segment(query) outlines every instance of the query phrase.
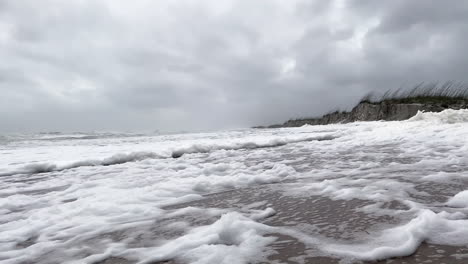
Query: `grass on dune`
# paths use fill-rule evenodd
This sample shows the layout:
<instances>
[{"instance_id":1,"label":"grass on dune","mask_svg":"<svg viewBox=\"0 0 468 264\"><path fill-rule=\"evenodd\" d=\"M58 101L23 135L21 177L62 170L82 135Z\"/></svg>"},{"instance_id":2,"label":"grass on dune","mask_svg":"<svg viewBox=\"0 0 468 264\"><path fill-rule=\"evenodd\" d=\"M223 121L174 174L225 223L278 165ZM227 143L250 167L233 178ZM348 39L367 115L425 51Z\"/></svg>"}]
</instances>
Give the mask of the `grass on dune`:
<instances>
[{"instance_id":1,"label":"grass on dune","mask_svg":"<svg viewBox=\"0 0 468 264\"><path fill-rule=\"evenodd\" d=\"M384 102L389 103L417 103L426 104L430 103L443 104L456 104L462 102L468 102L468 85L460 82L449 81L444 83L434 82L426 83L424 82L420 83L409 89L401 86L398 90L388 90L381 96L377 96L373 93L369 93L361 99L360 103L364 103L379 104Z\"/></svg>"}]
</instances>

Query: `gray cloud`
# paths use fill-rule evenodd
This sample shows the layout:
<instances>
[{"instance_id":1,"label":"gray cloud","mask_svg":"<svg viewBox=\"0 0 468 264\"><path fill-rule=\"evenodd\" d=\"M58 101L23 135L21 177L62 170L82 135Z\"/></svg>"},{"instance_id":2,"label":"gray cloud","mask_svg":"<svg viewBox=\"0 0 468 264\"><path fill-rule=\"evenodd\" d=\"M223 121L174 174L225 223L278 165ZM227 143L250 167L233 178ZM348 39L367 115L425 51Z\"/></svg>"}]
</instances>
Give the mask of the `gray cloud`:
<instances>
[{"instance_id":1,"label":"gray cloud","mask_svg":"<svg viewBox=\"0 0 468 264\"><path fill-rule=\"evenodd\" d=\"M229 0L135 1L31 1L4 0L0 2L0 131L77 130L190 130L231 128L279 122L291 117L317 115L339 108L349 108L367 91L380 91L422 81L453 80L467 81L468 58L464 45L468 37L468 5L462 1L373 1L369 0L333 1L280 0L240 1Z\"/></svg>"}]
</instances>

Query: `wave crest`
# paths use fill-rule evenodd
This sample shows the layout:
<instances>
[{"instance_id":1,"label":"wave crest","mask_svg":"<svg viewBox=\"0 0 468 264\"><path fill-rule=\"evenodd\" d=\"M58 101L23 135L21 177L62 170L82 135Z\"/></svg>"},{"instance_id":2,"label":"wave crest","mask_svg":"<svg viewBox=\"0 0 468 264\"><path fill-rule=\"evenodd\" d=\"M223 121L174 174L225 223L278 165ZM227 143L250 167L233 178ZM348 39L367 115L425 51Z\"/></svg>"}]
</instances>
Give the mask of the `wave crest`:
<instances>
[{"instance_id":1,"label":"wave crest","mask_svg":"<svg viewBox=\"0 0 468 264\"><path fill-rule=\"evenodd\" d=\"M425 121L437 123L444 123L448 124L468 122L468 109L464 109L456 110L452 109L448 109L441 112L424 112L418 111L418 113L413 117L408 120L411 121Z\"/></svg>"},{"instance_id":2,"label":"wave crest","mask_svg":"<svg viewBox=\"0 0 468 264\"><path fill-rule=\"evenodd\" d=\"M218 150L228 150L251 149L274 147L282 146L290 143L294 143L312 141L332 140L337 137L330 135L326 135L324 136L303 137L295 138L275 138L264 142L246 141L241 142L219 143L191 144L193 145L173 149L168 153L162 154L154 152L141 152L119 153L103 159L93 159L76 161L65 165L58 165L54 163L32 163L10 171L0 172L0 176L9 176L17 174L31 174L60 171L79 167L92 166L107 166L131 162L140 161L146 159L179 158L185 154L202 153L207 153Z\"/></svg>"}]
</instances>

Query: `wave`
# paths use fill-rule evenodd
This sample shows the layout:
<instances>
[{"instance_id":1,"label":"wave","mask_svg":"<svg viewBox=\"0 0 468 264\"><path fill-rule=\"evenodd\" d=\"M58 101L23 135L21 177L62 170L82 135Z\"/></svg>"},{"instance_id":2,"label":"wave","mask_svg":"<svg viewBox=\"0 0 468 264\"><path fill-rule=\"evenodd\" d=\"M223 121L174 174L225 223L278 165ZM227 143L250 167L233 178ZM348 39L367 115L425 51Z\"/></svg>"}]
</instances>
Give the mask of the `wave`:
<instances>
[{"instance_id":1,"label":"wave","mask_svg":"<svg viewBox=\"0 0 468 264\"><path fill-rule=\"evenodd\" d=\"M227 143L223 144L216 143L194 144L187 147L182 147L174 149L165 154L153 152L141 152L119 153L103 159L93 159L77 161L64 165L58 165L54 163L34 163L26 165L10 171L0 172L0 176L9 176L19 174L33 174L49 172L55 172L79 167L102 166L107 166L150 159L179 158L185 154L203 153L207 153L218 150L229 150L252 149L275 147L283 146L287 144L311 141L316 141L331 140L336 138L336 136L328 135L320 136L293 138L276 138L263 142L248 141Z\"/></svg>"},{"instance_id":2,"label":"wave","mask_svg":"<svg viewBox=\"0 0 468 264\"><path fill-rule=\"evenodd\" d=\"M206 153L217 150L227 150L250 149L266 148L273 147L277 147L292 143L295 143L311 141L316 141L331 140L336 138L335 136L328 135L324 136L303 137L297 138L275 138L265 142L257 142L251 141L241 142L237 142L222 144L195 144L188 147L179 148L172 151L171 157L178 158L185 154L198 153Z\"/></svg>"},{"instance_id":3,"label":"wave","mask_svg":"<svg viewBox=\"0 0 468 264\"><path fill-rule=\"evenodd\" d=\"M144 133L104 132L76 132L72 133L50 132L40 132L42 133L30 134L26 133L22 134L12 134L0 135L0 144L3 143L3 144L15 142L43 141L57 142L62 141L78 141L102 139L127 138L149 136L155 136L161 134L156 132L150 133Z\"/></svg>"},{"instance_id":4,"label":"wave","mask_svg":"<svg viewBox=\"0 0 468 264\"><path fill-rule=\"evenodd\" d=\"M418 111L418 113L413 117L408 120L410 121L425 121L437 123L444 123L448 124L468 122L468 109L463 109L457 110L451 109L447 109L441 112L424 112Z\"/></svg>"},{"instance_id":5,"label":"wave","mask_svg":"<svg viewBox=\"0 0 468 264\"><path fill-rule=\"evenodd\" d=\"M40 173L60 171L79 167L100 166L107 166L142 160L152 158L164 158L164 157L155 153L151 152L133 152L131 153L120 153L104 159L100 160L83 160L74 162L64 165L59 165L52 163L35 163L29 164L14 170L5 172L0 172L0 176L9 176L17 174L35 174Z\"/></svg>"}]
</instances>

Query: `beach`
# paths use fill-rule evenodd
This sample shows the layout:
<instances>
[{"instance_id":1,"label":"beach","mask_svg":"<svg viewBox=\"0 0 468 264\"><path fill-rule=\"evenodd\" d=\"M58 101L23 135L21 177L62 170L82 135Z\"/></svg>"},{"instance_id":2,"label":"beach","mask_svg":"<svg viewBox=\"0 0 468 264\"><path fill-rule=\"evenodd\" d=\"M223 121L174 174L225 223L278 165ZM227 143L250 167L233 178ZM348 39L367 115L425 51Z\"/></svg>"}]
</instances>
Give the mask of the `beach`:
<instances>
[{"instance_id":1,"label":"beach","mask_svg":"<svg viewBox=\"0 0 468 264\"><path fill-rule=\"evenodd\" d=\"M105 264L156 263L464 263L468 260L468 154L468 110L449 110L438 113L419 113L408 121L362 122L289 128L232 130L228 131L163 135L149 134L84 133L17 135L1 138L0 147L0 263L10 264L41 263L96 263Z\"/></svg>"}]
</instances>

